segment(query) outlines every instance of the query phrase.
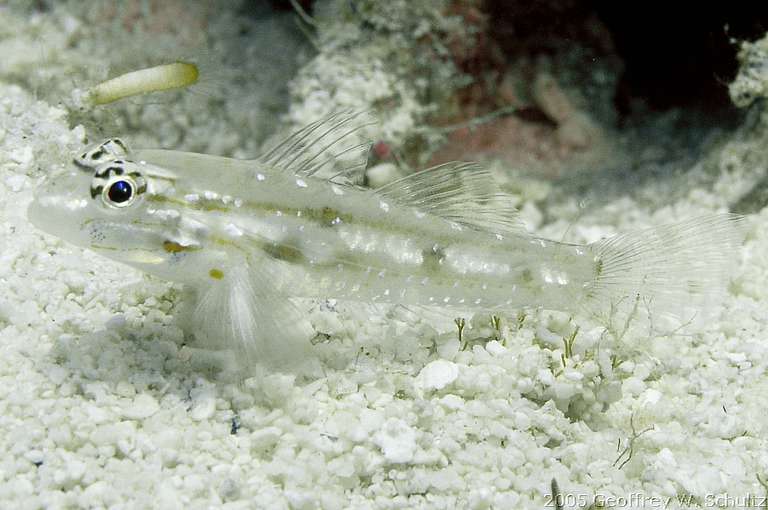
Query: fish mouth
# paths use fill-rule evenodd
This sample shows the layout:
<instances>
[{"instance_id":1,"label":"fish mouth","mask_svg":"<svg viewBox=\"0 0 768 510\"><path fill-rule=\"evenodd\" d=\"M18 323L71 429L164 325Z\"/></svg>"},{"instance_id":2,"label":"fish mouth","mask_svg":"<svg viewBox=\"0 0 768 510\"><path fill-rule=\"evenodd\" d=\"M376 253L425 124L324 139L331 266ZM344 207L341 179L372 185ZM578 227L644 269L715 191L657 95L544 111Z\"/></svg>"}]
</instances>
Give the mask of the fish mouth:
<instances>
[{"instance_id":1,"label":"fish mouth","mask_svg":"<svg viewBox=\"0 0 768 510\"><path fill-rule=\"evenodd\" d=\"M73 231L79 230L91 201L88 193L90 178L81 171L64 171L47 177L36 189L32 200L27 209L27 218L33 225L42 230L66 239L72 235Z\"/></svg>"}]
</instances>

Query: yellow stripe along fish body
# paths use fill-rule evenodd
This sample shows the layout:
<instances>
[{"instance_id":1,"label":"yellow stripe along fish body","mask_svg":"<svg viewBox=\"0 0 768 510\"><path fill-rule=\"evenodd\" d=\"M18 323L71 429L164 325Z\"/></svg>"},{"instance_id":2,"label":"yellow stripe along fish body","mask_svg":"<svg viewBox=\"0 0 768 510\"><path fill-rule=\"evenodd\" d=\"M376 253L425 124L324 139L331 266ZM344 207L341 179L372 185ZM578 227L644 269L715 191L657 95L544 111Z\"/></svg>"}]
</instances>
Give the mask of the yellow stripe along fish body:
<instances>
[{"instance_id":1,"label":"yellow stripe along fish body","mask_svg":"<svg viewBox=\"0 0 768 510\"><path fill-rule=\"evenodd\" d=\"M233 350L245 374L255 362L288 363L308 349L311 328L292 303L291 298L323 298L488 310L533 306L601 314L627 299L640 298L662 312L721 291L727 277L726 264L741 236L740 216L717 214L619 236L591 245L565 244L533 237L522 228L508 198L497 191L488 171L472 163L451 163L418 172L373 191L355 184L363 174L369 145L359 141L359 130L370 122L364 113L338 113L304 128L256 160L243 160L166 150L131 150L120 139L109 139L76 156L72 168L41 185L29 210L30 220L43 230L164 279L185 283L194 293L188 327L205 345Z\"/></svg>"}]
</instances>

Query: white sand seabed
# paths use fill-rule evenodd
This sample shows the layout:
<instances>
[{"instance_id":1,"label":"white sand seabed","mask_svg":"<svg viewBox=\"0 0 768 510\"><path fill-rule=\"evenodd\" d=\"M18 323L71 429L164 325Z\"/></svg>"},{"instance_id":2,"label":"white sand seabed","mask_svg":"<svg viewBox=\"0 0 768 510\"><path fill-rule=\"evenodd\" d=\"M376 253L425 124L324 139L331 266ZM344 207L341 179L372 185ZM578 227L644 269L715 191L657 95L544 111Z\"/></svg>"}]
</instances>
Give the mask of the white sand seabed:
<instances>
[{"instance_id":1,"label":"white sand seabed","mask_svg":"<svg viewBox=\"0 0 768 510\"><path fill-rule=\"evenodd\" d=\"M85 128L71 125L66 110L11 82L0 71L0 508L328 508L551 508L552 478L556 479L565 508L587 508L594 501L611 508L685 508L693 501L701 506L756 507L768 493L768 447L767 304L768 234L765 210L749 218L750 232L734 263L734 281L723 304L704 329L690 336L654 336L644 329L632 329L618 342L596 324L556 312L530 311L520 326L510 313L501 340L478 341L462 352L450 320L399 308L369 311L337 303L304 303L315 328L330 338L316 347L321 375L305 382L277 372L241 386L218 381L185 354L183 334L173 319L180 289L40 233L26 220L25 211L37 183L85 143ZM570 234L582 242L647 224L722 209L728 189L741 186L741 175L725 165L713 188L696 188L652 214L631 199L619 198L582 217ZM487 316L477 315L470 336L493 337ZM543 236L559 237L570 227L566 217L540 230ZM562 363L563 342L575 329L580 326L571 357Z\"/></svg>"}]
</instances>

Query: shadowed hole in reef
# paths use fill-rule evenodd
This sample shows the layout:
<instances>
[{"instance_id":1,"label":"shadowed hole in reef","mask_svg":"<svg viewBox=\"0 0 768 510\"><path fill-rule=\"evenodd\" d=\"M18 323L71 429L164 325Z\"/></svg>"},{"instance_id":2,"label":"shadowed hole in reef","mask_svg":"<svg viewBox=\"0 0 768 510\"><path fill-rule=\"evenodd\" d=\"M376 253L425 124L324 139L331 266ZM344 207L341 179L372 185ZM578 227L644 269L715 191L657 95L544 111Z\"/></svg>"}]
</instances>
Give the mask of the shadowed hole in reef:
<instances>
[{"instance_id":1,"label":"shadowed hole in reef","mask_svg":"<svg viewBox=\"0 0 768 510\"><path fill-rule=\"evenodd\" d=\"M712 141L725 141L743 121L744 113L731 104L727 86L736 76L739 64L736 58L741 42L758 40L768 31L768 1L758 4L645 1L617 2L606 0L542 0L535 2L487 0L486 11L490 20L490 36L502 50L508 65L539 59L554 63L554 76L585 97L586 111L611 132L624 156L616 160L581 165L577 161L556 180L554 191L546 200L551 203L561 202L563 195L583 197L583 202L594 206L641 188L644 182L664 179L669 185L671 199L700 183L690 181L685 173L713 147ZM592 86L589 81L601 67L615 83L611 88Z\"/></svg>"},{"instance_id":2,"label":"shadowed hole in reef","mask_svg":"<svg viewBox=\"0 0 768 510\"><path fill-rule=\"evenodd\" d=\"M608 0L543 0L535 2L510 2L506 0L488 0L488 12L491 18L491 33L509 58L514 58L522 53L531 55L553 53L567 45L576 44L606 52L606 35L616 54L624 64L614 102L620 114L630 114L633 98L642 99L651 109L662 110L678 107L696 107L708 110L731 107L726 86L734 77L738 67L735 57L739 41L757 39L768 31L768 1L747 5L736 2L663 2L659 0L620 2ZM607 33L603 35L596 26L604 27Z\"/></svg>"}]
</instances>

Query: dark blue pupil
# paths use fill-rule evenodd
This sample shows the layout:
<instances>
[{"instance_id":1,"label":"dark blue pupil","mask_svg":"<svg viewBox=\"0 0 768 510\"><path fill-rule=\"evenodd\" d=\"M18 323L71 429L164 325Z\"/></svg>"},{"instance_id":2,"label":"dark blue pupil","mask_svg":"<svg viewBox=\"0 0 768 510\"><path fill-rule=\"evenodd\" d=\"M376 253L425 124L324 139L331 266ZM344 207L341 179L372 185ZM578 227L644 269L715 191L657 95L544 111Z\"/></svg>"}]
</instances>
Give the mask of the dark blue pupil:
<instances>
[{"instance_id":1,"label":"dark blue pupil","mask_svg":"<svg viewBox=\"0 0 768 510\"><path fill-rule=\"evenodd\" d=\"M110 187L108 193L109 200L115 203L123 203L129 200L133 194L133 190L132 186L128 182L121 180L113 183Z\"/></svg>"}]
</instances>

